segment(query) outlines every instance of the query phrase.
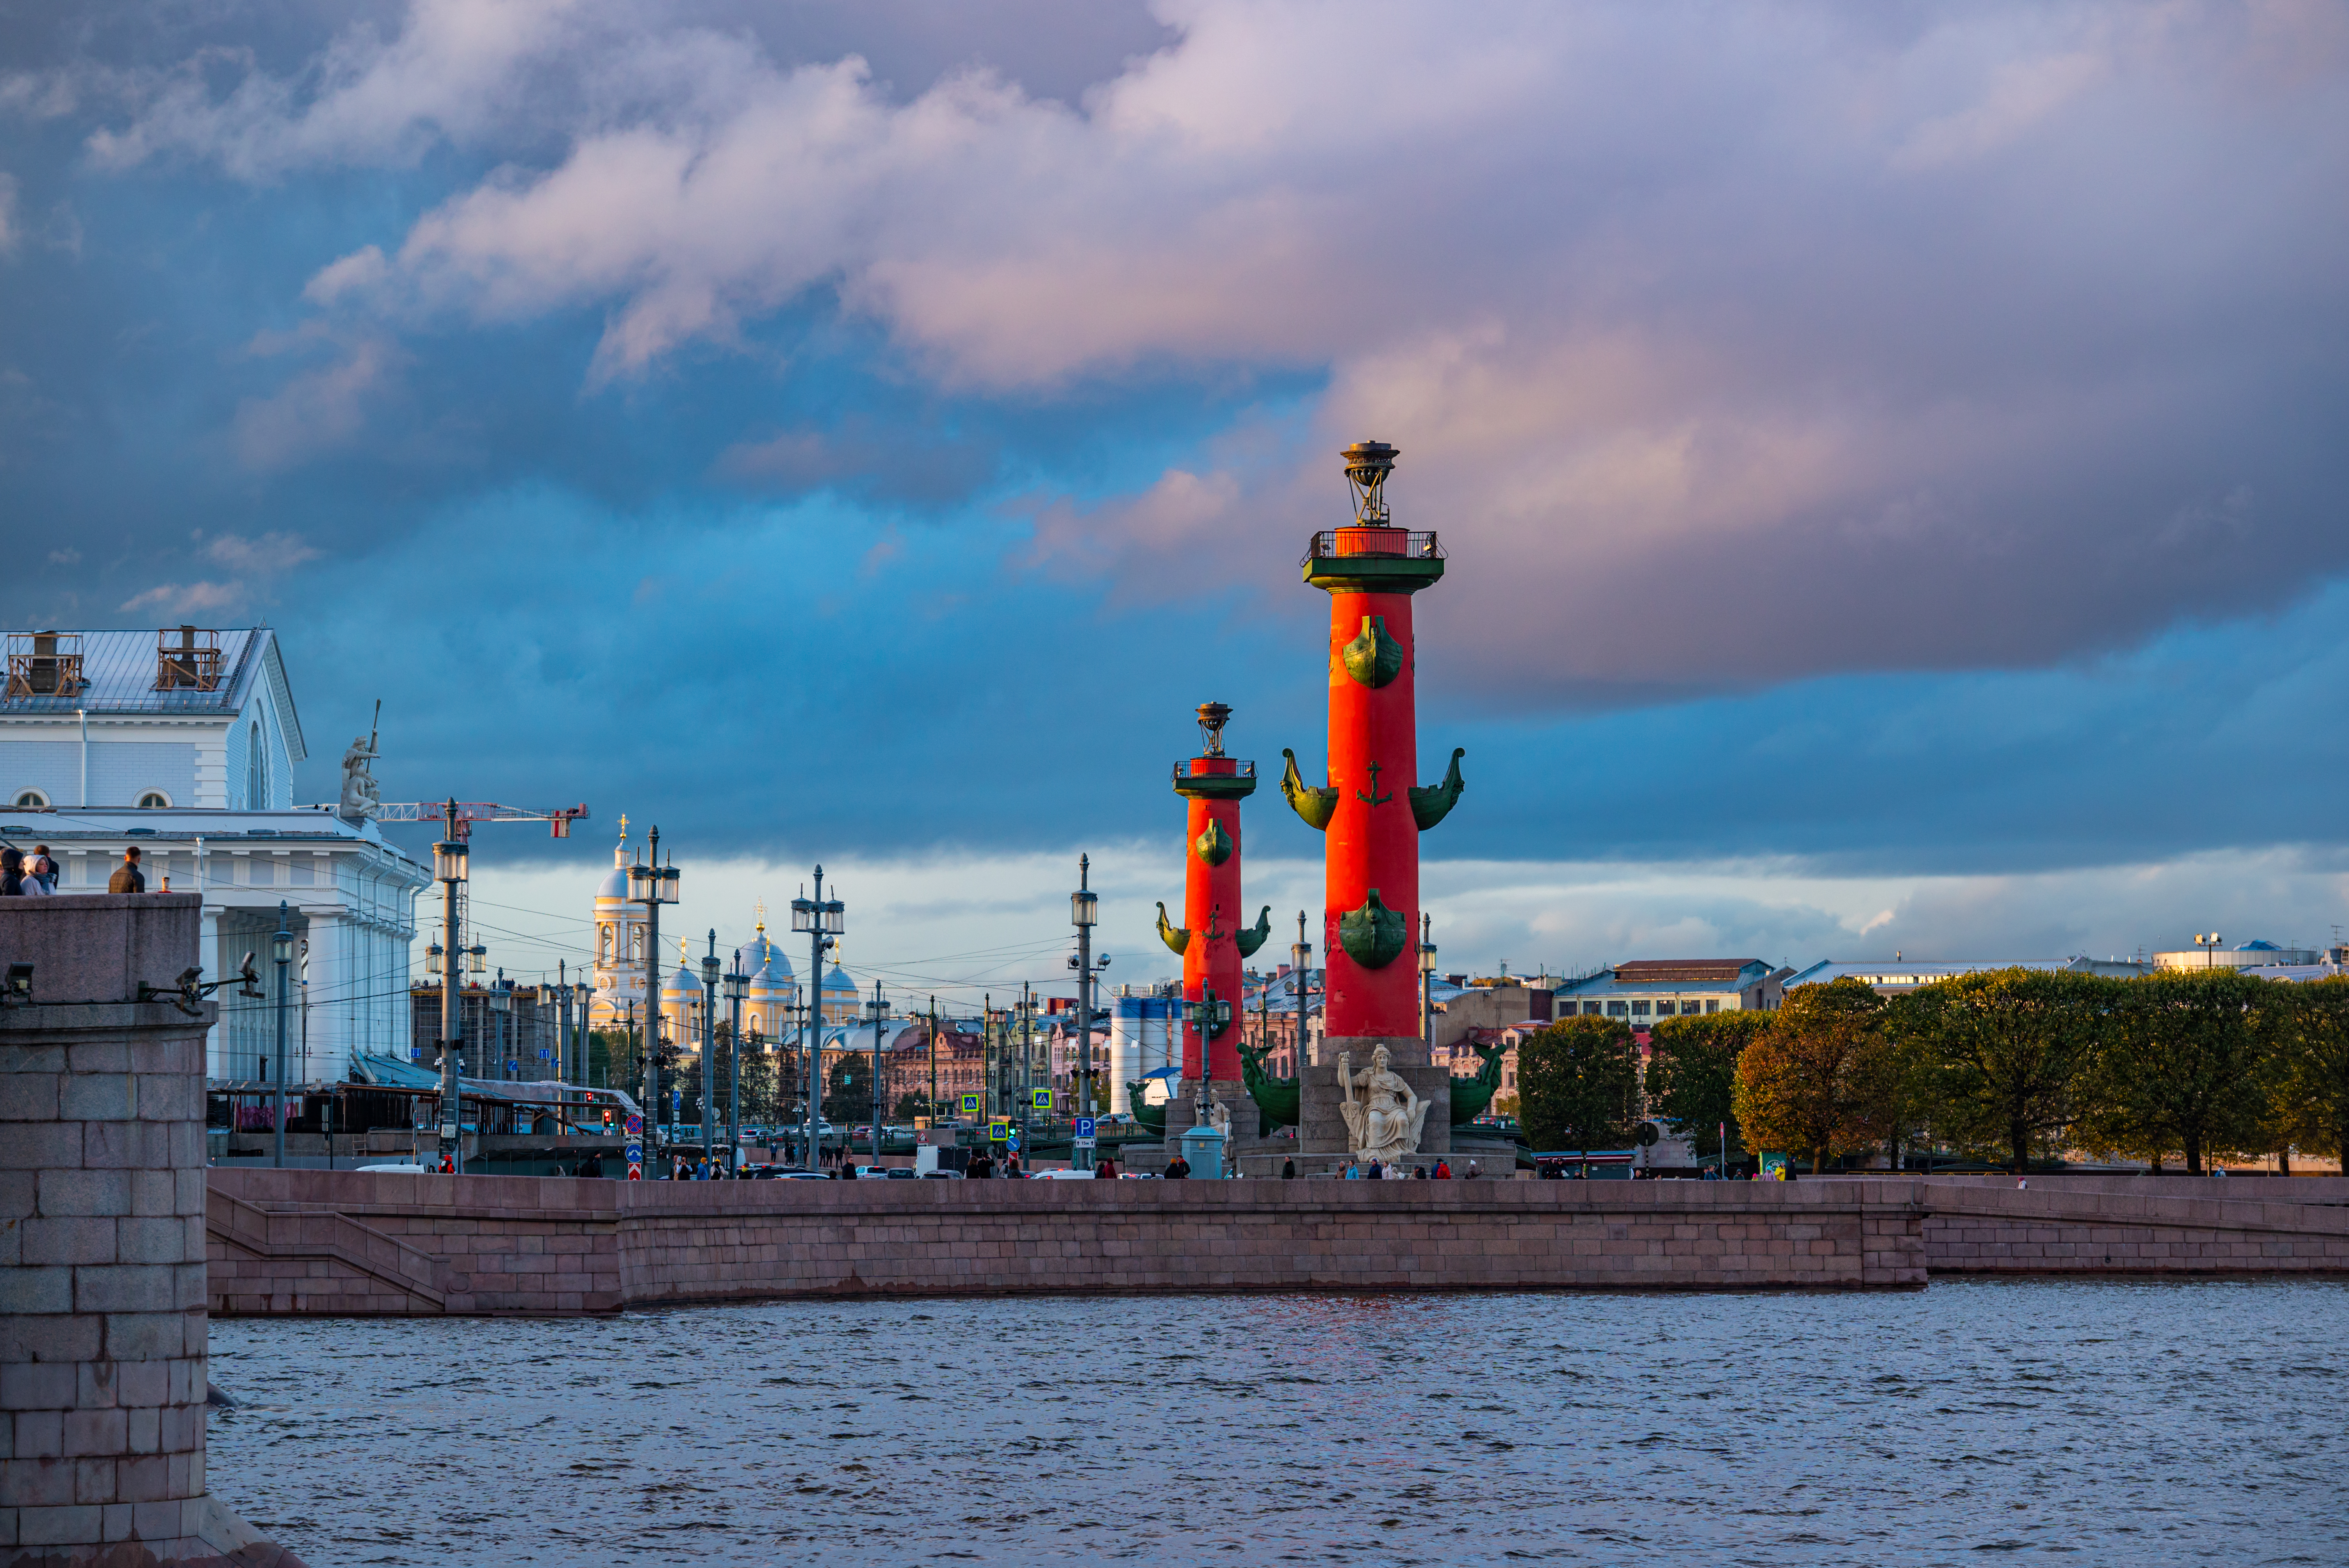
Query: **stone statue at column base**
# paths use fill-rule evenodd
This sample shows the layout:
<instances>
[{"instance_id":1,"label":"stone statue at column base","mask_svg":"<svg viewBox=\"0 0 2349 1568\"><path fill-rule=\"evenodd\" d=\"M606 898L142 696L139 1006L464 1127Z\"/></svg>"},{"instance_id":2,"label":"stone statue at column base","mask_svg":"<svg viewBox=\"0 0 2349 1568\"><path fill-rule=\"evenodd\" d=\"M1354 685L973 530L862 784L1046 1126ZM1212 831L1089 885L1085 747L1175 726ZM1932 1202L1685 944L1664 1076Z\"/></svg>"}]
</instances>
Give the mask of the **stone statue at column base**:
<instances>
[{"instance_id":1,"label":"stone statue at column base","mask_svg":"<svg viewBox=\"0 0 2349 1568\"><path fill-rule=\"evenodd\" d=\"M1390 1164L1419 1151L1423 1130L1432 1102L1419 1096L1401 1075L1392 1070L1388 1048L1382 1045L1374 1049L1371 1069L1357 1078L1351 1075L1350 1054L1340 1053L1336 1063L1337 1082L1343 1097L1339 1108L1348 1131L1350 1154L1359 1160L1375 1159Z\"/></svg>"}]
</instances>

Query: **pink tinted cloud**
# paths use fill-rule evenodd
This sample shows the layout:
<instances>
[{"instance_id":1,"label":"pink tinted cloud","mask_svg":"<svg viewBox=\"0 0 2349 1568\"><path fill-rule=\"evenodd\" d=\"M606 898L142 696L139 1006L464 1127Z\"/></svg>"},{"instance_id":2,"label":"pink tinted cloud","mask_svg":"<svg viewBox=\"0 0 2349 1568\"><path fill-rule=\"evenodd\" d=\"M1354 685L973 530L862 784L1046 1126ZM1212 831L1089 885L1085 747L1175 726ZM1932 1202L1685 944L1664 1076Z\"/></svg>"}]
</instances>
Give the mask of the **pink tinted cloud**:
<instances>
[{"instance_id":1,"label":"pink tinted cloud","mask_svg":"<svg viewBox=\"0 0 2349 1568\"><path fill-rule=\"evenodd\" d=\"M2178 617L2268 604L2349 560L2337 480L2308 431L2335 426L2344 387L2304 346L2342 330L2349 40L2323 10L2290 5L1989 5L1921 13L1826 4L1687 10L1630 5L1432 6L1189 1L1164 11L1177 36L1070 107L977 69L896 98L855 58L792 67L742 33L593 26L595 10L518 9L477 45L434 6L371 53L354 45L316 105L251 111L231 145L336 146L319 113L388 145L427 121L496 143L498 126L417 85L412 117L391 112L420 61L459 49L466 81L512 87L541 143L391 237L321 269L310 288L320 308L398 325L445 314L499 324L588 305L606 314L591 383L636 377L818 287L888 328L917 371L962 394L1051 398L1086 381L1278 368L1327 378L1309 434L1273 464L1183 459L1123 500L1036 503L1040 553L1139 584L1172 553L1217 537L1250 571L1295 558L1291 537L1340 505L1330 451L1364 434L1404 447L1396 501L1453 542L1453 577L1427 611L1476 687L1553 701L1714 688L1842 668L2047 661L2143 634ZM303 407L255 412L247 460L336 438L362 388L324 383ZM2225 518L2235 549L2214 554L2178 520ZM551 53L573 62L570 89L542 93Z\"/></svg>"}]
</instances>

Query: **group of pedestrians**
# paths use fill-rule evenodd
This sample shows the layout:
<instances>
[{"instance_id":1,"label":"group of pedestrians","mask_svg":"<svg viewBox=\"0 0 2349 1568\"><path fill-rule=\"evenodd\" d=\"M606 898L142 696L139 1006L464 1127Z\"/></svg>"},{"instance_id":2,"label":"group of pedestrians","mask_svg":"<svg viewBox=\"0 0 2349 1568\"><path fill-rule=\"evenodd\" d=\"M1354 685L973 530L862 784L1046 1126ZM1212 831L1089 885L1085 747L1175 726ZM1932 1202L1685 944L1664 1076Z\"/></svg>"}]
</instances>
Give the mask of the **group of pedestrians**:
<instances>
[{"instance_id":1,"label":"group of pedestrians","mask_svg":"<svg viewBox=\"0 0 2349 1568\"><path fill-rule=\"evenodd\" d=\"M0 848L0 896L55 896L61 872L47 844L36 844L29 857L15 846ZM107 891L110 893L142 893L147 891L138 846L126 849L123 862L111 873Z\"/></svg>"},{"instance_id":2,"label":"group of pedestrians","mask_svg":"<svg viewBox=\"0 0 2349 1568\"><path fill-rule=\"evenodd\" d=\"M55 893L59 873L57 862L51 858L47 844L36 846L30 860L19 850L12 846L0 850L0 896L47 896Z\"/></svg>"},{"instance_id":3,"label":"group of pedestrians","mask_svg":"<svg viewBox=\"0 0 2349 1568\"><path fill-rule=\"evenodd\" d=\"M1350 1161L1342 1172L1345 1180L1453 1180L1454 1175L1446 1160L1439 1158L1433 1168L1423 1165L1413 1165L1407 1168L1398 1163L1390 1165L1373 1157L1365 1163ZM1476 1161L1472 1159L1462 1179L1473 1180L1481 1179L1481 1172ZM1285 1163L1283 1174L1287 1176L1293 1173Z\"/></svg>"}]
</instances>

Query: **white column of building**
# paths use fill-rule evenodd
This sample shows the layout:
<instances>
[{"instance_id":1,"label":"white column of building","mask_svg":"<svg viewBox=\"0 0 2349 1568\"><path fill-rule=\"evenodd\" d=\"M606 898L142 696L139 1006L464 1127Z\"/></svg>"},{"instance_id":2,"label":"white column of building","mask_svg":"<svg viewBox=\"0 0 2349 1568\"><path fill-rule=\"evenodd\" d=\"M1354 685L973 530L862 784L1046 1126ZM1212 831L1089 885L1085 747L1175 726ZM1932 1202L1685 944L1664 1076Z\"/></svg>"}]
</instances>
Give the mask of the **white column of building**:
<instances>
[{"instance_id":1,"label":"white column of building","mask_svg":"<svg viewBox=\"0 0 2349 1568\"><path fill-rule=\"evenodd\" d=\"M355 923L338 908L312 905L304 910L307 920L309 1012L307 1074L313 1080L339 1081L347 1077L355 1035L355 1017L360 1006L350 950Z\"/></svg>"}]
</instances>

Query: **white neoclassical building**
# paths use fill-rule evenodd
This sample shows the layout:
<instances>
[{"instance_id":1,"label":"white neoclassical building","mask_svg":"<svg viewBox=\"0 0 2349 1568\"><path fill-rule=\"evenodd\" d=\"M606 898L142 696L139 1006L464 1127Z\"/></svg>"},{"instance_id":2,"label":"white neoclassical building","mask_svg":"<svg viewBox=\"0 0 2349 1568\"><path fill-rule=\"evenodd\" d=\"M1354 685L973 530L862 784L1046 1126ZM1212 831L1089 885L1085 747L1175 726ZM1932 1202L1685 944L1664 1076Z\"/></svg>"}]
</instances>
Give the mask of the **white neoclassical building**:
<instances>
[{"instance_id":1,"label":"white neoclassical building","mask_svg":"<svg viewBox=\"0 0 2349 1568\"><path fill-rule=\"evenodd\" d=\"M387 843L371 820L293 804L291 769L307 754L275 633L268 628L217 629L181 626L156 631L6 632L6 676L0 687L0 841L26 851L45 843L61 869L59 893L102 892L128 847L139 846L150 890L200 891L204 896L202 963L208 980L234 973L250 951L273 988L271 997L254 1002L225 987L208 1053L208 1075L216 1081L264 1081L273 1073L276 1019L270 950L282 903L296 941L288 1016L288 1079L341 1081L357 1050L406 1057L409 1031L407 994L416 895L429 873Z\"/></svg>"}]
</instances>

